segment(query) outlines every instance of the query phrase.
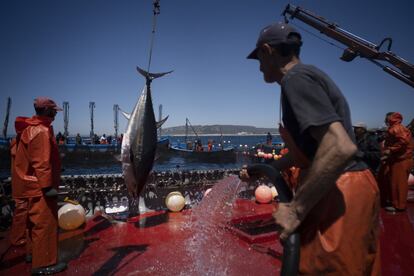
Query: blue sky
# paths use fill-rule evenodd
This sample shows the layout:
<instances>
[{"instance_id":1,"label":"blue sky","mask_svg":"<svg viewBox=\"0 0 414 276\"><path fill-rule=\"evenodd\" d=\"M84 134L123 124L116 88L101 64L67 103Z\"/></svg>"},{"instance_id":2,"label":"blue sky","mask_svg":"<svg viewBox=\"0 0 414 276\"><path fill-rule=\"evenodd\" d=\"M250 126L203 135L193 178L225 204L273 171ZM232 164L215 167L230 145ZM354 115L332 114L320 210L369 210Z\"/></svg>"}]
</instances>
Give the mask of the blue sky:
<instances>
[{"instance_id":1,"label":"blue sky","mask_svg":"<svg viewBox=\"0 0 414 276\"><path fill-rule=\"evenodd\" d=\"M385 37L393 37L393 52L414 63L414 38L412 34L414 1L393 1L275 1L267 0L233 1L211 0L207 1L175 0L161 1L161 14L159 15L151 71L159 72L174 70L172 74L155 81L152 87L155 114L158 118L158 105L162 103L164 115L171 115L164 127L183 125L187 116L193 124L227 124L250 125L261 127L274 127L278 119L279 86L275 84L265 84L257 62L245 58L254 46L260 29L270 23L282 20L281 13L288 2L303 7L337 23L340 27L377 44ZM125 110L132 110L144 85L144 79L137 74L135 66L147 67L152 17L152 1L68 0L64 1L40 0L36 1L4 0L0 3L0 121L4 121L7 96L12 97L11 121L9 125L9 133L13 133L13 121L16 116L33 116L32 100L37 96L48 96L54 99L61 105L63 101L70 101L69 134L89 134L89 101L95 101L95 133L113 133L113 104L118 104ZM341 50L305 32L302 28L315 34L318 32L295 19L294 24L300 28L304 42L301 57L303 62L316 65L329 74L341 89L350 104L353 121L365 121L370 128L382 126L385 112L398 111L402 113L406 123L414 117L414 89L384 72L378 67L365 60L359 58L348 64L340 60ZM55 123L55 131L63 131L63 114L58 114ZM120 117L120 132L125 129L126 121ZM333 42L323 35L318 36Z\"/></svg>"}]
</instances>

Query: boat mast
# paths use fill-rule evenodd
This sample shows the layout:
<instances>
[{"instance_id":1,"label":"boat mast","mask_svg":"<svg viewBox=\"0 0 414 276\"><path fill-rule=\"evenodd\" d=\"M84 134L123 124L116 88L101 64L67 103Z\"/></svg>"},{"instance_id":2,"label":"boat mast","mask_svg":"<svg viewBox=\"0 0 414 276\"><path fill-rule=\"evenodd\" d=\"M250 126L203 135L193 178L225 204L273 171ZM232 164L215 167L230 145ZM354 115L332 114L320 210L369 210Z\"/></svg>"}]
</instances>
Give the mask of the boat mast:
<instances>
[{"instance_id":1,"label":"boat mast","mask_svg":"<svg viewBox=\"0 0 414 276\"><path fill-rule=\"evenodd\" d=\"M188 121L188 123L195 135L198 140L199 138L199 137L197 133L194 128L190 122L188 118L186 118L186 126Z\"/></svg>"},{"instance_id":2,"label":"boat mast","mask_svg":"<svg viewBox=\"0 0 414 276\"><path fill-rule=\"evenodd\" d=\"M63 101L64 123L64 137L67 138L69 134L68 132L69 116L69 102L65 101L64 103Z\"/></svg>"},{"instance_id":3,"label":"boat mast","mask_svg":"<svg viewBox=\"0 0 414 276\"><path fill-rule=\"evenodd\" d=\"M94 132L94 114L95 102L89 102L90 117L91 127L90 133L91 143L91 144L95 143L93 142Z\"/></svg>"},{"instance_id":4,"label":"boat mast","mask_svg":"<svg viewBox=\"0 0 414 276\"><path fill-rule=\"evenodd\" d=\"M185 131L185 142L187 145L188 135L188 118L186 118Z\"/></svg>"},{"instance_id":5,"label":"boat mast","mask_svg":"<svg viewBox=\"0 0 414 276\"><path fill-rule=\"evenodd\" d=\"M7 132L9 117L11 106L11 97L9 97L8 96L7 101L6 115L3 128L3 135L4 139L7 139Z\"/></svg>"},{"instance_id":6,"label":"boat mast","mask_svg":"<svg viewBox=\"0 0 414 276\"><path fill-rule=\"evenodd\" d=\"M115 139L117 139L118 135L118 129L119 125L118 118L119 110L119 106L118 104L114 104L113 106L114 116L114 123L115 135Z\"/></svg>"}]
</instances>

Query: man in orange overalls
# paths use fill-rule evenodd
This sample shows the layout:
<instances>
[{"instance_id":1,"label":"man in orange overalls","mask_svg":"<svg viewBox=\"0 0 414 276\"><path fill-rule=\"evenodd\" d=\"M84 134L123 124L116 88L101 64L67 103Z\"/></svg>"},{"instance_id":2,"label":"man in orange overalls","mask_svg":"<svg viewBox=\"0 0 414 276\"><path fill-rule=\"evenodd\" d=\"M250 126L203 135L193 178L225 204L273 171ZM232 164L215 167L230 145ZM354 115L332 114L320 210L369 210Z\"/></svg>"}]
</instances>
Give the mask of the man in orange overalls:
<instances>
[{"instance_id":1,"label":"man in orange overalls","mask_svg":"<svg viewBox=\"0 0 414 276\"><path fill-rule=\"evenodd\" d=\"M255 49L249 54L248 58L259 60L265 82L272 83L277 82L281 87L281 105L283 113L283 125L278 129L290 152L272 163L279 171L293 166L301 168L298 180L298 186L292 202L288 204L280 204L274 214L275 222L281 227L280 238L285 239L295 231L299 231L301 240L299 273L313 275L380 275L379 226L379 191L374 177L366 164L356 158L357 148L351 122L349 107L342 93L329 76L314 66L302 64L299 58L302 42L301 35L290 25L283 23L274 23L264 28L260 33ZM241 172L241 177L248 177L247 169Z\"/></svg>"},{"instance_id":2,"label":"man in orange overalls","mask_svg":"<svg viewBox=\"0 0 414 276\"><path fill-rule=\"evenodd\" d=\"M12 231L16 231L18 238L28 229L28 237L27 242L31 244L32 256L32 274L54 274L66 269L66 263L57 263L58 240L57 231L57 190L60 180L60 162L58 149L51 124L56 116L57 112L62 110L53 100L43 97L35 98L34 105L37 114L31 118L17 117L15 124L17 136L16 141L12 148L13 163L12 172L12 195L20 207L18 217L13 222Z\"/></svg>"},{"instance_id":3,"label":"man in orange overalls","mask_svg":"<svg viewBox=\"0 0 414 276\"><path fill-rule=\"evenodd\" d=\"M408 177L413 166L413 144L410 130L405 127L401 124L403 119L401 114L397 112L391 112L387 114L385 121L388 127L384 143L381 160L382 160L381 171L385 172L379 175L379 182L381 186L381 192L382 201L389 202L393 205L391 206L386 206L385 210L392 213L405 211L406 207L408 188Z\"/></svg>"},{"instance_id":4,"label":"man in orange overalls","mask_svg":"<svg viewBox=\"0 0 414 276\"><path fill-rule=\"evenodd\" d=\"M207 148L209 152L212 151L213 147L213 141L212 140L208 140L208 143Z\"/></svg>"},{"instance_id":5,"label":"man in orange overalls","mask_svg":"<svg viewBox=\"0 0 414 276\"><path fill-rule=\"evenodd\" d=\"M28 208L25 200L17 197L13 194L13 199L15 203L15 207L13 212L13 216L12 227L10 233L10 241L12 245L17 246L25 245L30 246L27 242L26 231L27 227L26 227ZM16 153L17 143L17 139L13 138L10 143L11 159L11 165L12 187L16 186L15 185L15 179L17 179L13 176L14 166L14 161ZM31 255L26 256L27 261L31 261ZM18 138L21 133L17 133ZM30 248L28 248L28 252L31 252ZM12 191L16 190L14 187Z\"/></svg>"}]
</instances>

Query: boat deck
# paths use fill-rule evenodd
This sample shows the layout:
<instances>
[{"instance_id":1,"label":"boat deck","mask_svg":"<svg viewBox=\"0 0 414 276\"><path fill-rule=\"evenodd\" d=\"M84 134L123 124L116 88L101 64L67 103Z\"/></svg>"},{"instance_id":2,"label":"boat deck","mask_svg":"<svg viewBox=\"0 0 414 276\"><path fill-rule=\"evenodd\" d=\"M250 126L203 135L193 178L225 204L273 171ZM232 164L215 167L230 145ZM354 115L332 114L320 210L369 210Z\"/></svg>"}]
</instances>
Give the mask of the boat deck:
<instances>
[{"instance_id":1,"label":"boat deck","mask_svg":"<svg viewBox=\"0 0 414 276\"><path fill-rule=\"evenodd\" d=\"M190 209L177 213L162 211L148 213L128 222L112 222L103 216L97 215L90 218L82 229L60 233L60 242L59 247L61 259L68 261L68 269L58 275L224 275L274 275L280 272L282 247L274 236L265 233L259 234L263 239L247 239L224 227L215 231L208 230L197 236L196 232L201 230L190 226L192 218ZM412 265L414 261L414 203L409 202L407 212L395 214L381 213L381 236L382 270L383 275L412 275ZM30 275L31 265L24 262L24 248L14 248L9 249L0 266L0 275ZM270 217L275 206L271 204L261 205L249 200L239 199L234 203L233 219L252 217ZM0 254L7 248L7 232L0 239Z\"/></svg>"}]
</instances>

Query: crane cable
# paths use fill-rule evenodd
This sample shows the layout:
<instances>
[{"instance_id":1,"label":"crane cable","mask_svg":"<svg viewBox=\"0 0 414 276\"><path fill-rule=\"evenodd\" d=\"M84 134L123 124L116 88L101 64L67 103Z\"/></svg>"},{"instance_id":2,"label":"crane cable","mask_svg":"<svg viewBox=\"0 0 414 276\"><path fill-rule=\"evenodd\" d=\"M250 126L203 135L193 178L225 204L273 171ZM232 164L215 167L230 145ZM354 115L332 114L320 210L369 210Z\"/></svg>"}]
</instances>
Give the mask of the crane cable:
<instances>
[{"instance_id":1,"label":"crane cable","mask_svg":"<svg viewBox=\"0 0 414 276\"><path fill-rule=\"evenodd\" d=\"M152 30L150 46L149 57L147 72L150 72L150 68L151 64L153 47L154 45L154 41L156 26L156 18L160 13L160 5L159 1L161 0L153 0L153 17Z\"/></svg>"},{"instance_id":2,"label":"crane cable","mask_svg":"<svg viewBox=\"0 0 414 276\"><path fill-rule=\"evenodd\" d=\"M342 47L328 40L323 38L312 32L302 27L297 24L296 24L291 21L290 20L289 24L293 25L299 29L300 29L305 32L321 40L330 45L342 50L344 50L347 48L343 47Z\"/></svg>"}]
</instances>

